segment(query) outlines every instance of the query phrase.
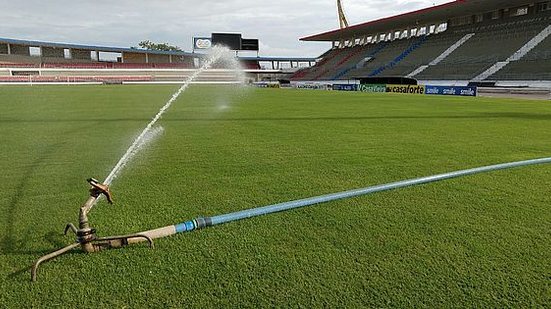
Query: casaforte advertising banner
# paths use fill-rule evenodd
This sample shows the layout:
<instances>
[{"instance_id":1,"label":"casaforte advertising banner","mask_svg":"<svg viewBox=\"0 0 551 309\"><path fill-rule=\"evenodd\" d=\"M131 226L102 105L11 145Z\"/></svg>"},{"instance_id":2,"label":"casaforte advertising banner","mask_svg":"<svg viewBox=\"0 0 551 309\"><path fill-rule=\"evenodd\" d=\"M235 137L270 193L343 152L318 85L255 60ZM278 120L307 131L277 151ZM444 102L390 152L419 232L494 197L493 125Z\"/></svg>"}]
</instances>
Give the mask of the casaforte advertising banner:
<instances>
[{"instance_id":1,"label":"casaforte advertising banner","mask_svg":"<svg viewBox=\"0 0 551 309\"><path fill-rule=\"evenodd\" d=\"M445 95L466 96L477 96L477 87L465 86L436 86L426 85L425 88L425 94L430 95Z\"/></svg>"},{"instance_id":2,"label":"casaforte advertising banner","mask_svg":"<svg viewBox=\"0 0 551 309\"><path fill-rule=\"evenodd\" d=\"M193 40L193 49L197 50L198 49L210 49L212 46L212 42L211 38L203 37L194 37Z\"/></svg>"},{"instance_id":3,"label":"casaforte advertising banner","mask_svg":"<svg viewBox=\"0 0 551 309\"><path fill-rule=\"evenodd\" d=\"M425 94L425 86L423 85L403 85L387 84L386 87L386 92L392 93L413 94Z\"/></svg>"}]
</instances>

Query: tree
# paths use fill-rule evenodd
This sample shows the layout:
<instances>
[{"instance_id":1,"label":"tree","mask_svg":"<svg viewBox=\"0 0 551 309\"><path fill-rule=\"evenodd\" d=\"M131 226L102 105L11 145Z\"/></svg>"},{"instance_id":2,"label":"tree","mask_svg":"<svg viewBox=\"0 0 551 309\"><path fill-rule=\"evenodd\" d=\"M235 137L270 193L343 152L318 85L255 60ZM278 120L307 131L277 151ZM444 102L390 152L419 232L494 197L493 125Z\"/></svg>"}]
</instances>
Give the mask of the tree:
<instances>
[{"instance_id":1,"label":"tree","mask_svg":"<svg viewBox=\"0 0 551 309\"><path fill-rule=\"evenodd\" d=\"M139 42L138 46L141 48L150 50L171 51L182 51L181 47L169 45L168 43L155 43L149 40L145 40L140 42ZM137 49L137 47L132 47L133 49Z\"/></svg>"}]
</instances>

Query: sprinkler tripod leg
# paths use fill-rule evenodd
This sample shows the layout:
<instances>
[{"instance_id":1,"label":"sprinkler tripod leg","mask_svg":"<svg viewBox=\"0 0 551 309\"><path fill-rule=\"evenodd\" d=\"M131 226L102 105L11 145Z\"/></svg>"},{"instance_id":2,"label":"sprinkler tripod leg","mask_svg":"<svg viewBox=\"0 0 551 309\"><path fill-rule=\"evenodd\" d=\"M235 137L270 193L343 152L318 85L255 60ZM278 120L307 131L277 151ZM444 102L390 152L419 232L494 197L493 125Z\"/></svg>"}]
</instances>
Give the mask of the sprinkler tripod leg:
<instances>
[{"instance_id":1,"label":"sprinkler tripod leg","mask_svg":"<svg viewBox=\"0 0 551 309\"><path fill-rule=\"evenodd\" d=\"M67 235L67 233L70 229L74 234L77 234L78 231L74 224L70 223L68 223L65 228L64 233L64 235Z\"/></svg>"},{"instance_id":2,"label":"sprinkler tripod leg","mask_svg":"<svg viewBox=\"0 0 551 309\"><path fill-rule=\"evenodd\" d=\"M42 263L57 257L71 250L80 246L84 252L90 253L100 251L104 249L117 248L124 247L131 243L129 240L132 239L142 238L149 243L150 248L154 249L154 243L151 237L141 234L132 234L132 235L104 237L95 239L91 241L81 242L76 242L40 258L33 264L31 271L31 279L34 283L37 279L37 272L39 267ZM68 224L67 230L71 229Z\"/></svg>"},{"instance_id":3,"label":"sprinkler tripod leg","mask_svg":"<svg viewBox=\"0 0 551 309\"><path fill-rule=\"evenodd\" d=\"M34 283L37 279L37 271L40 264L63 254L81 245L79 244L81 243L76 242L56 251L46 255L37 260L33 265L31 271L31 279Z\"/></svg>"}]
</instances>

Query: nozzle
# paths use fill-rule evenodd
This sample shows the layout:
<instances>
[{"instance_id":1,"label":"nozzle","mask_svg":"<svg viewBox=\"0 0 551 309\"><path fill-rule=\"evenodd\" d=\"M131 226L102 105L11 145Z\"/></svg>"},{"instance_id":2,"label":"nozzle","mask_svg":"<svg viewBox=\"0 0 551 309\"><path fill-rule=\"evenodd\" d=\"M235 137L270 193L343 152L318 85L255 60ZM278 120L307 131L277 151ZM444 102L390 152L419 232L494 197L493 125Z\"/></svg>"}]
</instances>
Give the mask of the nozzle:
<instances>
[{"instance_id":1,"label":"nozzle","mask_svg":"<svg viewBox=\"0 0 551 309\"><path fill-rule=\"evenodd\" d=\"M99 181L93 178L89 178L90 179L87 179L88 183L93 187L90 190L91 196L96 197L96 199L99 195L104 194L107 199L108 203L112 204L113 202L112 196L108 185L100 183Z\"/></svg>"}]
</instances>

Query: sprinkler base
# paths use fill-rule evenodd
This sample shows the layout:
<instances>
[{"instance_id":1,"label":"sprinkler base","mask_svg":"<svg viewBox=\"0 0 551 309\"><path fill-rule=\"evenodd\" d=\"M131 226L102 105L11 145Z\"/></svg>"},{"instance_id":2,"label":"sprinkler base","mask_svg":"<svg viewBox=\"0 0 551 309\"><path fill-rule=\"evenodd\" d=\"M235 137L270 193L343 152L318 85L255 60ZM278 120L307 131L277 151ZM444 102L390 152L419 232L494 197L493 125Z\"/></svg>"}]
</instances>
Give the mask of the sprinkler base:
<instances>
[{"instance_id":1,"label":"sprinkler base","mask_svg":"<svg viewBox=\"0 0 551 309\"><path fill-rule=\"evenodd\" d=\"M77 241L67 246L39 258L33 265L31 269L31 281L35 282L37 279L37 272L39 267L42 263L62 255L80 246L83 252L88 253L98 252L107 249L121 248L131 244L130 240L136 238L141 238L146 240L149 244L150 248L154 248L153 240L149 236L141 234L135 234L120 236L96 237L95 233L95 229L83 230L76 230L77 237Z\"/></svg>"},{"instance_id":2,"label":"sprinkler base","mask_svg":"<svg viewBox=\"0 0 551 309\"><path fill-rule=\"evenodd\" d=\"M124 247L130 244L132 239L140 239L148 241L150 247L154 249L154 244L151 237L142 233L119 236L97 237L95 228L90 227L87 215L96 202L100 195L104 195L109 203L113 202L110 190L108 186L99 182L92 178L87 180L91 186L90 190L90 196L86 202L80 207L79 224L78 230L74 224L70 223L66 225L64 232L65 236L68 231L72 231L76 236L76 242L41 257L34 263L31 269L31 279L33 282L37 280L37 274L38 268L42 263L64 254L80 246L82 251L86 253L98 252L105 249L119 248Z\"/></svg>"}]
</instances>

